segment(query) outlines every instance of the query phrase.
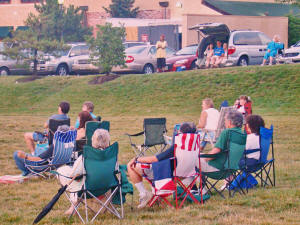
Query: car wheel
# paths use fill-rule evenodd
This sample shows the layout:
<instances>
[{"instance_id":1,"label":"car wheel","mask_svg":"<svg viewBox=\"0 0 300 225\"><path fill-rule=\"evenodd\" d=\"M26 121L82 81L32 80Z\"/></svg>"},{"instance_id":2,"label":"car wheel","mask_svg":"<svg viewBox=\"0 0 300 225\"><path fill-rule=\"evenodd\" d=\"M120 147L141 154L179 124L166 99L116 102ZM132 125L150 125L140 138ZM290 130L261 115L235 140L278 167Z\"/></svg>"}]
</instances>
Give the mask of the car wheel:
<instances>
[{"instance_id":1,"label":"car wheel","mask_svg":"<svg viewBox=\"0 0 300 225\"><path fill-rule=\"evenodd\" d=\"M190 67L190 70L193 70L197 68L196 63L196 61L193 61Z\"/></svg>"},{"instance_id":2,"label":"car wheel","mask_svg":"<svg viewBox=\"0 0 300 225\"><path fill-rule=\"evenodd\" d=\"M246 56L242 56L239 60L237 65L240 66L248 66L248 58Z\"/></svg>"},{"instance_id":3,"label":"car wheel","mask_svg":"<svg viewBox=\"0 0 300 225\"><path fill-rule=\"evenodd\" d=\"M1 68L0 69L0 74L1 76L5 76L9 75L9 71L8 68L4 67L3 67Z\"/></svg>"},{"instance_id":4,"label":"car wheel","mask_svg":"<svg viewBox=\"0 0 300 225\"><path fill-rule=\"evenodd\" d=\"M69 73L68 68L65 64L61 64L63 65L59 65L57 69L56 74L60 76L64 76L68 75L68 71Z\"/></svg>"},{"instance_id":5,"label":"car wheel","mask_svg":"<svg viewBox=\"0 0 300 225\"><path fill-rule=\"evenodd\" d=\"M143 73L146 74L150 74L154 73L154 69L152 65L150 64L146 64L143 69Z\"/></svg>"}]
</instances>

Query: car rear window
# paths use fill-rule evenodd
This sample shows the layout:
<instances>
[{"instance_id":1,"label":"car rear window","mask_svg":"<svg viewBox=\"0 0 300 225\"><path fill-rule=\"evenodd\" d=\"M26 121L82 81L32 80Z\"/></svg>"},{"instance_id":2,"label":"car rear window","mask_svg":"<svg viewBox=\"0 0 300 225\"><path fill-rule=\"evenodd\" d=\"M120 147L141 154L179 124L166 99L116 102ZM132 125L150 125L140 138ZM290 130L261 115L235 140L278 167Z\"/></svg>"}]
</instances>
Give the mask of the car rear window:
<instances>
[{"instance_id":1,"label":"car rear window","mask_svg":"<svg viewBox=\"0 0 300 225\"><path fill-rule=\"evenodd\" d=\"M236 45L262 45L262 42L258 35L258 32L239 32L241 33L236 33L233 38L233 43Z\"/></svg>"},{"instance_id":2,"label":"car rear window","mask_svg":"<svg viewBox=\"0 0 300 225\"><path fill-rule=\"evenodd\" d=\"M194 46L189 46L185 47L180 50L176 52L176 55L194 55L196 54L197 46L198 45L192 45Z\"/></svg>"},{"instance_id":3,"label":"car rear window","mask_svg":"<svg viewBox=\"0 0 300 225\"><path fill-rule=\"evenodd\" d=\"M144 51L147 47L145 46L134 46L136 47L127 48L125 51L126 54L139 54Z\"/></svg>"}]
</instances>

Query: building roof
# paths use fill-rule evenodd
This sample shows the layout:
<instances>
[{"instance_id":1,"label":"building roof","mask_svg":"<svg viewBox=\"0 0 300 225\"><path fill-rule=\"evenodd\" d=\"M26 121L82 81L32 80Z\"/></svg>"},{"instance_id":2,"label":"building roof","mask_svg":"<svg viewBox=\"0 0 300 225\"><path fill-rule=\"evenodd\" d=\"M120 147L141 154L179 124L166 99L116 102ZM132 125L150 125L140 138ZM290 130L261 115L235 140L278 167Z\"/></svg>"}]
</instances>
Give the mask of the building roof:
<instances>
[{"instance_id":1,"label":"building roof","mask_svg":"<svg viewBox=\"0 0 300 225\"><path fill-rule=\"evenodd\" d=\"M225 15L235 15L258 16L286 16L287 14L300 15L300 8L294 5L288 4L271 3L251 2L228 1L214 0L204 0L203 3L205 5Z\"/></svg>"},{"instance_id":2,"label":"building roof","mask_svg":"<svg viewBox=\"0 0 300 225\"><path fill-rule=\"evenodd\" d=\"M13 27L11 26L5 26L5 27L3 26L1 27L0 28L0 39L6 38L7 37L11 35L11 30L13 30Z\"/></svg>"}]
</instances>

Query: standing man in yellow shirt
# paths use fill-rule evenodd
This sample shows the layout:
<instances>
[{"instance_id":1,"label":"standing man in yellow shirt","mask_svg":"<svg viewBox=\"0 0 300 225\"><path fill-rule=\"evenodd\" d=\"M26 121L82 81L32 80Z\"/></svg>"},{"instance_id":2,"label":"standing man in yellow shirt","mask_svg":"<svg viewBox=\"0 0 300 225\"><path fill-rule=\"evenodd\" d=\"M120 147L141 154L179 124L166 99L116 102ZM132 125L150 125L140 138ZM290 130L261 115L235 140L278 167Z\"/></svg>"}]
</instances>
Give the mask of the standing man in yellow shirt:
<instances>
[{"instance_id":1,"label":"standing man in yellow shirt","mask_svg":"<svg viewBox=\"0 0 300 225\"><path fill-rule=\"evenodd\" d=\"M163 35L161 35L159 41L157 41L156 46L157 51L156 55L157 59L157 72L163 72L165 70L166 64L166 52L167 42L165 40L165 36Z\"/></svg>"}]
</instances>

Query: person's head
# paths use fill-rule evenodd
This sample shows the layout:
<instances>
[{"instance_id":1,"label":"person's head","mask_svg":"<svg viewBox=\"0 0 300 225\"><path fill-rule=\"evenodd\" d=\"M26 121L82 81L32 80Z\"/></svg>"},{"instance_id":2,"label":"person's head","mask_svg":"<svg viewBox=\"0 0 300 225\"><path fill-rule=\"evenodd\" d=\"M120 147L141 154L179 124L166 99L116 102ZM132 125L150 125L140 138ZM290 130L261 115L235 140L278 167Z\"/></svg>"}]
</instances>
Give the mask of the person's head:
<instances>
[{"instance_id":1,"label":"person's head","mask_svg":"<svg viewBox=\"0 0 300 225\"><path fill-rule=\"evenodd\" d=\"M217 46L219 49L222 45L221 41L218 40L217 42Z\"/></svg>"},{"instance_id":2,"label":"person's head","mask_svg":"<svg viewBox=\"0 0 300 225\"><path fill-rule=\"evenodd\" d=\"M240 105L244 106L242 105L244 105L248 102L249 98L248 100L248 96L244 95L242 95L239 97Z\"/></svg>"},{"instance_id":3,"label":"person's head","mask_svg":"<svg viewBox=\"0 0 300 225\"><path fill-rule=\"evenodd\" d=\"M205 98L202 102L202 108L203 110L211 108L214 108L213 100L209 98Z\"/></svg>"},{"instance_id":4,"label":"person's head","mask_svg":"<svg viewBox=\"0 0 300 225\"><path fill-rule=\"evenodd\" d=\"M226 43L223 44L223 49L228 49L228 44Z\"/></svg>"},{"instance_id":5,"label":"person's head","mask_svg":"<svg viewBox=\"0 0 300 225\"><path fill-rule=\"evenodd\" d=\"M276 34L275 36L274 34L273 41L276 42L280 42L280 36Z\"/></svg>"},{"instance_id":6,"label":"person's head","mask_svg":"<svg viewBox=\"0 0 300 225\"><path fill-rule=\"evenodd\" d=\"M247 133L254 133L258 135L260 134L260 127L265 127L265 123L261 116L257 115L248 115L246 118L246 127Z\"/></svg>"},{"instance_id":7,"label":"person's head","mask_svg":"<svg viewBox=\"0 0 300 225\"><path fill-rule=\"evenodd\" d=\"M160 37L160 41L164 41L165 39L165 35L163 33Z\"/></svg>"},{"instance_id":8,"label":"person's head","mask_svg":"<svg viewBox=\"0 0 300 225\"><path fill-rule=\"evenodd\" d=\"M210 51L212 48L213 50L214 45L213 47L213 43L210 43L209 46Z\"/></svg>"},{"instance_id":9,"label":"person's head","mask_svg":"<svg viewBox=\"0 0 300 225\"><path fill-rule=\"evenodd\" d=\"M59 108L58 109L59 113L66 114L68 113L70 108L70 104L68 102L64 101L59 104Z\"/></svg>"},{"instance_id":10,"label":"person's head","mask_svg":"<svg viewBox=\"0 0 300 225\"><path fill-rule=\"evenodd\" d=\"M108 131L104 129L96 129L92 137L92 147L98 149L104 149L108 147L110 142L110 135Z\"/></svg>"},{"instance_id":11,"label":"person's head","mask_svg":"<svg viewBox=\"0 0 300 225\"><path fill-rule=\"evenodd\" d=\"M93 121L93 119L89 112L85 111L83 111L78 114L79 121L79 125L78 129L82 128L86 128L85 127L86 122L91 121Z\"/></svg>"},{"instance_id":12,"label":"person's head","mask_svg":"<svg viewBox=\"0 0 300 225\"><path fill-rule=\"evenodd\" d=\"M180 128L180 132L183 133L196 133L197 129L196 131L196 125L192 122L185 122L181 124Z\"/></svg>"},{"instance_id":13,"label":"person's head","mask_svg":"<svg viewBox=\"0 0 300 225\"><path fill-rule=\"evenodd\" d=\"M241 128L243 124L243 117L242 113L239 112L235 110L236 111L231 111L226 114L225 119L225 127L228 128L232 128L237 127Z\"/></svg>"},{"instance_id":14,"label":"person's head","mask_svg":"<svg viewBox=\"0 0 300 225\"><path fill-rule=\"evenodd\" d=\"M83 111L93 112L94 110L94 105L91 101L87 101L83 103L82 110Z\"/></svg>"}]
</instances>

